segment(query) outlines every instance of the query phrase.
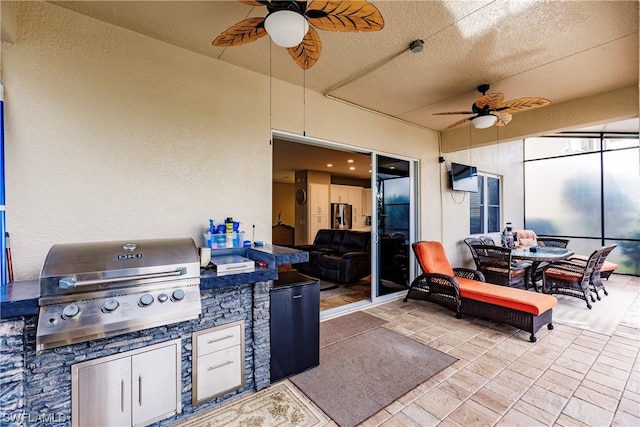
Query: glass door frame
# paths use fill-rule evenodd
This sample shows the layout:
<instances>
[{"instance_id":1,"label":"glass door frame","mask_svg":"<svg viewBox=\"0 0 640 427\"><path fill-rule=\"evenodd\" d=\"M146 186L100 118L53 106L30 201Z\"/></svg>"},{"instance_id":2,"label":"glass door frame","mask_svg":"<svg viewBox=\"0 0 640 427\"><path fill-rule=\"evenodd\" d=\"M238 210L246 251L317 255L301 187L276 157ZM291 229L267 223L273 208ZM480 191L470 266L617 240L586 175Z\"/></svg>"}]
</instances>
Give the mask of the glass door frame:
<instances>
[{"instance_id":1,"label":"glass door frame","mask_svg":"<svg viewBox=\"0 0 640 427\"><path fill-rule=\"evenodd\" d=\"M381 264L378 255L380 252L380 235L378 227L379 222L377 201L378 199L377 187L379 165L378 158L380 156L397 159L409 163L409 227L408 282L409 285L416 277L416 263L415 258L412 254L411 245L417 241L419 233L419 187L418 182L419 162L417 159L399 155L373 151L371 154L372 163L371 184L372 195L371 240L371 303L378 303L395 299L407 290L402 290L384 295L378 295L380 279L380 268Z\"/></svg>"}]
</instances>

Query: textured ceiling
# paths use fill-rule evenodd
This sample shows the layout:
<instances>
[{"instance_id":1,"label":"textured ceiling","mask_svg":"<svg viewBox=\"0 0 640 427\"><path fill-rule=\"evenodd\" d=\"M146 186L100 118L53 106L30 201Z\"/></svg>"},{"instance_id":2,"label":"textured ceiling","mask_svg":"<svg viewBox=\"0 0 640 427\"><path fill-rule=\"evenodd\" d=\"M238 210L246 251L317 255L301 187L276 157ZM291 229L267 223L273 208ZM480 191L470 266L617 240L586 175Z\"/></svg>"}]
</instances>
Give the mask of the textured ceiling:
<instances>
[{"instance_id":1,"label":"textured ceiling","mask_svg":"<svg viewBox=\"0 0 640 427\"><path fill-rule=\"evenodd\" d=\"M246 45L224 48L212 46L212 40L227 28L250 16L266 16L266 8L250 6L236 1L175 1L69 1L52 3L118 26L158 39L170 44L301 86L421 126L440 131L465 116L433 116L437 112L468 110L479 95L476 89L479 84L490 83L490 92L503 92L506 100L530 96L546 98L558 103L613 90L638 83L638 1L528 1L524 0L464 1L443 0L433 1L373 0L385 20L385 27L377 33L344 33L318 30L323 48L319 61L306 72L299 68L284 49L272 44L268 36ZM424 50L417 54L409 50L410 43L418 39L424 40Z\"/></svg>"}]
</instances>

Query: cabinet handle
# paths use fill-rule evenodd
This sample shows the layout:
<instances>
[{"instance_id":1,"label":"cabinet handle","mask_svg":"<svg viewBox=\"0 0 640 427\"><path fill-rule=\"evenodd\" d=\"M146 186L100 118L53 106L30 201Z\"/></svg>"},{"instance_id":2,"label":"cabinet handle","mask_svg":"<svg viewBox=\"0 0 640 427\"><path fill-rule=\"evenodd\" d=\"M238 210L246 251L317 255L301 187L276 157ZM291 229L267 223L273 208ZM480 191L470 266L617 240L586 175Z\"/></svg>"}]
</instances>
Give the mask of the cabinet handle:
<instances>
[{"instance_id":1,"label":"cabinet handle","mask_svg":"<svg viewBox=\"0 0 640 427\"><path fill-rule=\"evenodd\" d=\"M295 295L294 294L293 299L297 299L302 298L302 294L298 294L300 295Z\"/></svg>"},{"instance_id":2,"label":"cabinet handle","mask_svg":"<svg viewBox=\"0 0 640 427\"><path fill-rule=\"evenodd\" d=\"M121 412L124 412L124 380L121 380Z\"/></svg>"},{"instance_id":3,"label":"cabinet handle","mask_svg":"<svg viewBox=\"0 0 640 427\"><path fill-rule=\"evenodd\" d=\"M232 359L221 364L215 366L211 366L206 370L210 371L221 368L228 365L233 363Z\"/></svg>"},{"instance_id":4,"label":"cabinet handle","mask_svg":"<svg viewBox=\"0 0 640 427\"><path fill-rule=\"evenodd\" d=\"M232 334L216 339L212 339L207 342L207 344L212 344L218 342L223 341L227 339L233 338L234 335Z\"/></svg>"},{"instance_id":5,"label":"cabinet handle","mask_svg":"<svg viewBox=\"0 0 640 427\"><path fill-rule=\"evenodd\" d=\"M142 406L142 378L143 377L139 376L139 405Z\"/></svg>"}]
</instances>

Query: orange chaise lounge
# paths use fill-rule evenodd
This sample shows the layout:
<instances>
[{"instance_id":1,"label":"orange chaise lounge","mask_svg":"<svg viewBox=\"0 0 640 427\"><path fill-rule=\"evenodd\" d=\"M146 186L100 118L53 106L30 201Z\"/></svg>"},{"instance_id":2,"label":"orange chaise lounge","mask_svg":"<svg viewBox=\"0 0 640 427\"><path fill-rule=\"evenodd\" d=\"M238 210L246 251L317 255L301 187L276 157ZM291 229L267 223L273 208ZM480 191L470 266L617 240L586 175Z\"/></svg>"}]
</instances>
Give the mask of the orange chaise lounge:
<instances>
[{"instance_id":1,"label":"orange chaise lounge","mask_svg":"<svg viewBox=\"0 0 640 427\"><path fill-rule=\"evenodd\" d=\"M442 305L456 311L456 317L461 318L463 314L481 317L510 325L531 333L529 341L536 342L536 332L546 323L549 330L553 329L552 318L552 310L557 304L557 299L551 295L486 283L481 272L469 269L451 267L441 243L436 241L422 241L411 244L413 251L422 269L423 273L412 282L404 301L411 299L423 300Z\"/></svg>"}]
</instances>

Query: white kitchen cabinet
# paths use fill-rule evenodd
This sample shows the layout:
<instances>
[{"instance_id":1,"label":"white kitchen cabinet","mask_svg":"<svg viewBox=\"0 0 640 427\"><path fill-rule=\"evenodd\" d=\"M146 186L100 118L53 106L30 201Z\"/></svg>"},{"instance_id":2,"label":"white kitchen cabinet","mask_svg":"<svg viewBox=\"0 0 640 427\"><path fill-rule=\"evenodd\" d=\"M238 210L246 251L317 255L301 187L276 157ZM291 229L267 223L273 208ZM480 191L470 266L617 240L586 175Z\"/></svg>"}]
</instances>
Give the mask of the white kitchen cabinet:
<instances>
[{"instance_id":1,"label":"white kitchen cabinet","mask_svg":"<svg viewBox=\"0 0 640 427\"><path fill-rule=\"evenodd\" d=\"M364 220L362 208L362 187L350 186L348 190L349 192L349 199L348 203L352 206L352 229L360 229L364 224Z\"/></svg>"},{"instance_id":2,"label":"white kitchen cabinet","mask_svg":"<svg viewBox=\"0 0 640 427\"><path fill-rule=\"evenodd\" d=\"M371 216L372 214L372 192L370 188L365 188L362 192L362 204L363 216Z\"/></svg>"},{"instance_id":3,"label":"white kitchen cabinet","mask_svg":"<svg viewBox=\"0 0 640 427\"><path fill-rule=\"evenodd\" d=\"M321 184L309 183L309 215L328 215L329 209L329 186L325 184Z\"/></svg>"},{"instance_id":4,"label":"white kitchen cabinet","mask_svg":"<svg viewBox=\"0 0 640 427\"><path fill-rule=\"evenodd\" d=\"M329 185L323 184L309 183L309 195L308 230L308 244L312 244L314 240L318 230L323 229L330 228L329 223Z\"/></svg>"},{"instance_id":5,"label":"white kitchen cabinet","mask_svg":"<svg viewBox=\"0 0 640 427\"><path fill-rule=\"evenodd\" d=\"M244 387L245 383L244 346L244 321L240 321L194 333L192 339L193 345L192 402L194 406L208 400L237 389Z\"/></svg>"},{"instance_id":6,"label":"white kitchen cabinet","mask_svg":"<svg viewBox=\"0 0 640 427\"><path fill-rule=\"evenodd\" d=\"M339 185L331 185L330 192L330 203L349 203L349 186Z\"/></svg>"},{"instance_id":7,"label":"white kitchen cabinet","mask_svg":"<svg viewBox=\"0 0 640 427\"><path fill-rule=\"evenodd\" d=\"M181 339L167 342L107 357L76 364L72 366L72 426L144 426L181 412Z\"/></svg>"}]
</instances>

